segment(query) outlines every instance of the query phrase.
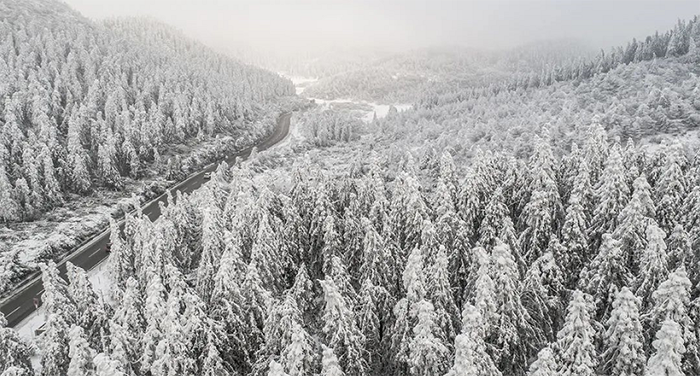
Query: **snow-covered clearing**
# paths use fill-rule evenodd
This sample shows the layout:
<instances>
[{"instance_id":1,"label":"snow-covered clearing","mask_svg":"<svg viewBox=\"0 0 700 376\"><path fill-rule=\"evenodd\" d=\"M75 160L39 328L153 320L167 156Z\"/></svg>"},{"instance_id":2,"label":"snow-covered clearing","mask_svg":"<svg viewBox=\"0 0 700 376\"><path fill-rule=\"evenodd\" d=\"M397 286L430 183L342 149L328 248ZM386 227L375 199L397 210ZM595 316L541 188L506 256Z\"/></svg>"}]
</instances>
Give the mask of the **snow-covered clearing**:
<instances>
[{"instance_id":1,"label":"snow-covered clearing","mask_svg":"<svg viewBox=\"0 0 700 376\"><path fill-rule=\"evenodd\" d=\"M375 112L378 119L384 118L387 114L391 106L387 104L381 104L360 100L350 99L352 98L344 99L325 100L320 98L306 97L310 100L314 100L317 104L325 105L342 104L357 104L362 110L361 118L363 122L369 123L373 120ZM318 81L318 78L286 75L284 72L280 72L281 75L291 80L295 85L297 95L302 95L305 89L310 85ZM412 105L408 104L392 104L399 112L412 108Z\"/></svg>"}]
</instances>

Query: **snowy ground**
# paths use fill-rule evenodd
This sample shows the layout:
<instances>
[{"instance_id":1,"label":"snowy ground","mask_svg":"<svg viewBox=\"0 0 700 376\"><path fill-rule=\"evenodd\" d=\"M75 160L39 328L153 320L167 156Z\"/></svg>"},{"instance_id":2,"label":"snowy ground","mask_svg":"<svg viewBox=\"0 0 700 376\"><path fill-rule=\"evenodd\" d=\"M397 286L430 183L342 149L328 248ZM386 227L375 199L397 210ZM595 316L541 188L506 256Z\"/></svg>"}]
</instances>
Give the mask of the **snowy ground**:
<instances>
[{"instance_id":1,"label":"snowy ground","mask_svg":"<svg viewBox=\"0 0 700 376\"><path fill-rule=\"evenodd\" d=\"M379 104L362 100L348 99L325 100L317 98L307 97L308 99L313 100L318 104L324 105L343 104L358 104L362 110L361 118L365 123L369 123L373 120L375 112L377 118L381 119L387 115L390 105L384 104ZM319 80L316 78L287 75L283 72L280 72L281 75L290 79L295 85L297 95L302 95L306 87ZM410 109L413 106L409 104L392 104L399 112Z\"/></svg>"}]
</instances>

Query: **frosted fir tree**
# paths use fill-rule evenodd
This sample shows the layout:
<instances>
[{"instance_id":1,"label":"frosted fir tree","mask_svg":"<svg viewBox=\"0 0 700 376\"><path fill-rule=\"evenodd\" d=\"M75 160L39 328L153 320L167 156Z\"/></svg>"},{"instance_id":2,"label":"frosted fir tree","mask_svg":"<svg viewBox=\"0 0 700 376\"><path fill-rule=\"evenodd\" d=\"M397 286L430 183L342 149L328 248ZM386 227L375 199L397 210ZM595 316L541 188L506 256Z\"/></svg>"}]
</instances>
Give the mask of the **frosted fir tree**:
<instances>
[{"instance_id":1,"label":"frosted fir tree","mask_svg":"<svg viewBox=\"0 0 700 376\"><path fill-rule=\"evenodd\" d=\"M505 218L510 215L509 210L505 203L501 188L499 187L490 197L490 199L484 210L484 216L478 229L479 237L479 243L486 247L491 247L495 244L496 240L500 238L501 228Z\"/></svg>"},{"instance_id":2,"label":"frosted fir tree","mask_svg":"<svg viewBox=\"0 0 700 376\"><path fill-rule=\"evenodd\" d=\"M455 339L454 345L455 349L454 363L445 376L475 375L484 376L501 376L501 373L495 365L489 354L486 351L486 345L484 341L484 331L482 318L477 308L469 304L465 304L462 314L462 332Z\"/></svg>"},{"instance_id":3,"label":"frosted fir tree","mask_svg":"<svg viewBox=\"0 0 700 376\"><path fill-rule=\"evenodd\" d=\"M181 318L186 315L180 313L180 310L183 305L182 296L182 291L178 291L179 287L174 287L168 296L166 308L166 315L160 324L162 331L162 335L156 346L153 359L150 368L151 374L155 376L166 376L184 374L188 374L194 371L196 367L192 345L187 336L187 329ZM192 317L187 316L187 320L192 320Z\"/></svg>"},{"instance_id":4,"label":"frosted fir tree","mask_svg":"<svg viewBox=\"0 0 700 376\"><path fill-rule=\"evenodd\" d=\"M357 326L355 315L344 296L340 292L333 280L328 278L320 282L324 292L324 313L322 317L323 324L323 332L326 337L327 343L337 351L340 356L342 366L348 375L358 376L363 374L366 368L363 353L364 343L365 339Z\"/></svg>"},{"instance_id":5,"label":"frosted fir tree","mask_svg":"<svg viewBox=\"0 0 700 376\"><path fill-rule=\"evenodd\" d=\"M681 333L687 350L687 354L683 361L683 370L688 373L693 373L700 362L697 355L698 343L693 322L689 314L690 308L690 294L691 284L683 266L681 266L668 275L667 279L659 285L652 295L653 304L648 314L651 322L651 330L659 328L664 320L670 319L680 325ZM651 334L646 336L651 339Z\"/></svg>"},{"instance_id":6,"label":"frosted fir tree","mask_svg":"<svg viewBox=\"0 0 700 376\"><path fill-rule=\"evenodd\" d=\"M283 367L281 364L274 360L270 360L269 365L269 369L267 375L268 376L289 376L286 372L285 373Z\"/></svg>"},{"instance_id":7,"label":"frosted fir tree","mask_svg":"<svg viewBox=\"0 0 700 376\"><path fill-rule=\"evenodd\" d=\"M48 262L50 263L40 265L42 273L42 283L44 287L44 292L42 295L42 301L47 315L55 313L62 315L64 320L72 324L77 320L76 306L68 294L68 288L64 280L59 275L58 269L53 261Z\"/></svg>"},{"instance_id":8,"label":"frosted fir tree","mask_svg":"<svg viewBox=\"0 0 700 376\"><path fill-rule=\"evenodd\" d=\"M83 376L94 375L94 370L93 357L95 356L94 351L89 345L83 329L78 326L73 326L70 330L69 334L70 338L69 345L69 354L70 360L67 372L67 376Z\"/></svg>"},{"instance_id":9,"label":"frosted fir tree","mask_svg":"<svg viewBox=\"0 0 700 376\"><path fill-rule=\"evenodd\" d=\"M688 375L683 369L682 364L682 360L686 350L684 343L681 326L670 318L663 321L660 329L656 332L655 339L652 344L655 350L654 354L649 359L644 370L644 374L648 376L684 376Z\"/></svg>"},{"instance_id":10,"label":"frosted fir tree","mask_svg":"<svg viewBox=\"0 0 700 376\"><path fill-rule=\"evenodd\" d=\"M428 284L428 295L435 308L436 318L436 322L444 335L445 340L451 343L459 330L459 314L450 283L448 272L448 261L446 250L444 246L440 245L432 266L428 268L429 277Z\"/></svg>"},{"instance_id":11,"label":"frosted fir tree","mask_svg":"<svg viewBox=\"0 0 700 376\"><path fill-rule=\"evenodd\" d=\"M52 313L47 316L45 326L45 331L42 335L41 341L43 344L41 358L41 376L49 376L62 374L66 374L70 362L69 351L69 338L68 333L70 328L68 323L65 320L62 315L56 313Z\"/></svg>"},{"instance_id":12,"label":"frosted fir tree","mask_svg":"<svg viewBox=\"0 0 700 376\"><path fill-rule=\"evenodd\" d=\"M143 314L144 305L138 284L135 278L131 277L126 282L126 289L122 295L121 302L117 305L110 321L110 331L112 327L119 326L121 330L118 334L124 346L130 360L135 361L140 355L140 347L143 328L145 327L145 321ZM112 330L112 337L118 336Z\"/></svg>"},{"instance_id":13,"label":"frosted fir tree","mask_svg":"<svg viewBox=\"0 0 700 376\"><path fill-rule=\"evenodd\" d=\"M549 345L538 352L536 360L530 365L526 376L549 376L558 375L557 371L559 367L556 360L554 353Z\"/></svg>"},{"instance_id":14,"label":"frosted fir tree","mask_svg":"<svg viewBox=\"0 0 700 376\"><path fill-rule=\"evenodd\" d=\"M211 205L204 212L202 226L202 251L200 261L197 270L197 289L199 294L205 302L209 302L214 289L214 279L221 258L225 248L225 234L221 216L221 212L215 205Z\"/></svg>"},{"instance_id":15,"label":"frosted fir tree","mask_svg":"<svg viewBox=\"0 0 700 376\"><path fill-rule=\"evenodd\" d=\"M499 369L515 373L525 371L521 368L526 364L532 344L540 339L541 334L531 322L531 318L521 301L520 297L522 290L517 267L508 246L499 242L494 248L491 256L490 273L494 288L493 303L497 309L495 313L496 323L494 327L493 340L494 344L498 349L500 356L496 362L500 364Z\"/></svg>"},{"instance_id":16,"label":"frosted fir tree","mask_svg":"<svg viewBox=\"0 0 700 376\"><path fill-rule=\"evenodd\" d=\"M548 250L533 263L526 273L522 283L522 292L521 297L522 303L533 321L537 323L543 335L551 340L555 339L557 326L563 319L563 306L561 302L562 295L565 290L565 282L564 273L555 258L552 251Z\"/></svg>"},{"instance_id":17,"label":"frosted fir tree","mask_svg":"<svg viewBox=\"0 0 700 376\"><path fill-rule=\"evenodd\" d=\"M111 359L107 354L103 353L98 353L93 360L96 369L94 375L97 376L127 376L127 374L121 371L119 362Z\"/></svg>"},{"instance_id":18,"label":"frosted fir tree","mask_svg":"<svg viewBox=\"0 0 700 376\"><path fill-rule=\"evenodd\" d=\"M110 217L110 252L108 256L108 276L117 288L112 290L111 299L119 300L119 295L124 288L127 280L131 277L135 276L133 251L129 244L125 241L121 234L121 230L114 219Z\"/></svg>"},{"instance_id":19,"label":"frosted fir tree","mask_svg":"<svg viewBox=\"0 0 700 376\"><path fill-rule=\"evenodd\" d=\"M290 342L286 346L281 353L281 360L287 373L291 376L302 376L310 374L315 357L313 345L313 340L304 328L298 323L292 323Z\"/></svg>"},{"instance_id":20,"label":"frosted fir tree","mask_svg":"<svg viewBox=\"0 0 700 376\"><path fill-rule=\"evenodd\" d=\"M7 321L3 313L0 311L0 359L3 359L3 363L0 366L0 374L14 368L19 372L26 372L34 374L30 360L33 350L19 335L14 329L7 327Z\"/></svg>"},{"instance_id":21,"label":"frosted fir tree","mask_svg":"<svg viewBox=\"0 0 700 376\"><path fill-rule=\"evenodd\" d=\"M309 313L313 307L314 301L314 287L313 283L309 277L307 269L303 262L298 268L297 274L295 278L294 283L291 288L291 292L290 293L294 295L298 306L302 313L305 314Z\"/></svg>"},{"instance_id":22,"label":"frosted fir tree","mask_svg":"<svg viewBox=\"0 0 700 376\"><path fill-rule=\"evenodd\" d=\"M322 363L321 376L345 376L337 357L333 349L322 344Z\"/></svg>"},{"instance_id":23,"label":"frosted fir tree","mask_svg":"<svg viewBox=\"0 0 700 376\"><path fill-rule=\"evenodd\" d=\"M671 234L668 238L666 242L668 246L669 264L669 269L675 269L681 265L685 266L692 284L697 285L698 275L697 264L699 257L695 255L689 235L682 225L678 224L674 228Z\"/></svg>"},{"instance_id":24,"label":"frosted fir tree","mask_svg":"<svg viewBox=\"0 0 700 376\"><path fill-rule=\"evenodd\" d=\"M521 234L519 239L525 260L531 262L538 257L546 249L552 230L552 224L554 220L548 207L549 203L546 192L540 191L533 191L530 200L524 209L521 218L524 218L525 229Z\"/></svg>"},{"instance_id":25,"label":"frosted fir tree","mask_svg":"<svg viewBox=\"0 0 700 376\"><path fill-rule=\"evenodd\" d=\"M164 285L160 276L152 270L147 270L148 284L146 290L146 297L144 303L144 317L146 320L146 326L141 343L142 353L140 357L140 367L142 372L149 372L152 364L156 358L156 353L157 347L163 336L163 333L161 325L162 321L166 319L166 290Z\"/></svg>"},{"instance_id":26,"label":"frosted fir tree","mask_svg":"<svg viewBox=\"0 0 700 376\"><path fill-rule=\"evenodd\" d=\"M398 276L395 275L394 258L381 235L376 230L370 221L366 218L362 218L362 225L364 232L362 260L360 267L361 280L370 279L373 284L380 286L389 291L395 290L396 280Z\"/></svg>"},{"instance_id":27,"label":"frosted fir tree","mask_svg":"<svg viewBox=\"0 0 700 376\"><path fill-rule=\"evenodd\" d=\"M242 297L243 320L246 325L243 328L247 338L245 342L245 346L248 350L248 354L251 355L255 352L258 341L262 341L262 330L267 313L271 305L272 301L271 293L263 287L263 284L259 274L257 264L252 260L247 269L246 274L240 289Z\"/></svg>"},{"instance_id":28,"label":"frosted fir tree","mask_svg":"<svg viewBox=\"0 0 700 376\"><path fill-rule=\"evenodd\" d=\"M89 172L87 166L89 157L81 142L84 123L87 119L84 119L83 115L75 110L68 121L67 150L67 158L70 168L69 174L73 191L79 193L84 193L89 191L92 185Z\"/></svg>"},{"instance_id":29,"label":"frosted fir tree","mask_svg":"<svg viewBox=\"0 0 700 376\"><path fill-rule=\"evenodd\" d=\"M412 308L416 311L417 323L413 329L413 337L409 344L409 359L410 371L412 375L423 376L442 374L447 367L447 362L449 355L449 351L442 339L443 335L435 322L436 317L434 308L432 304L425 300L421 300Z\"/></svg>"},{"instance_id":30,"label":"frosted fir tree","mask_svg":"<svg viewBox=\"0 0 700 376\"><path fill-rule=\"evenodd\" d=\"M651 198L651 188L648 183L644 174L634 180L634 191L630 200L618 216L618 225L613 234L615 238L621 241L624 249L629 253L635 255L636 260L640 257L637 250L643 248L646 242L646 229L649 223L654 221L656 210L655 206Z\"/></svg>"},{"instance_id":31,"label":"frosted fir tree","mask_svg":"<svg viewBox=\"0 0 700 376\"><path fill-rule=\"evenodd\" d=\"M668 246L669 264L670 268L674 269L682 265L686 266L686 269L694 267L693 263L696 258L693 252L693 248L689 233L685 229L683 225L677 223L674 227L666 242Z\"/></svg>"},{"instance_id":32,"label":"frosted fir tree","mask_svg":"<svg viewBox=\"0 0 700 376\"><path fill-rule=\"evenodd\" d=\"M456 193L453 193L448 185L444 180L440 179L438 181L432 201L432 206L434 210L435 217L440 221L440 218L446 218L455 214L456 207L455 206L455 201ZM451 188L457 189L453 187Z\"/></svg>"},{"instance_id":33,"label":"frosted fir tree","mask_svg":"<svg viewBox=\"0 0 700 376\"><path fill-rule=\"evenodd\" d=\"M400 177L399 181L400 187L394 190L399 194L394 195L391 205L391 224L392 232L397 239L399 249L412 249L419 245L421 233L425 220L429 218L428 214L428 210L425 200L420 192L420 186L415 177L405 174Z\"/></svg>"},{"instance_id":34,"label":"frosted fir tree","mask_svg":"<svg viewBox=\"0 0 700 376\"><path fill-rule=\"evenodd\" d=\"M581 273L581 277L579 283L580 288L593 296L596 307L596 317L603 318L610 309L610 305L614 298L615 293L625 286L629 286L632 282L633 276L627 265L628 265L629 256L623 252L620 242L614 238L609 234L602 235L602 242L599 252L591 262Z\"/></svg>"},{"instance_id":35,"label":"frosted fir tree","mask_svg":"<svg viewBox=\"0 0 700 376\"><path fill-rule=\"evenodd\" d=\"M687 192L687 184L685 180L685 176L682 170L682 166L687 164L680 144L674 144L667 153L664 165L659 167L663 168L659 178L655 186L655 194L658 207L658 218L660 226L667 232L671 231L679 219L680 209Z\"/></svg>"},{"instance_id":36,"label":"frosted fir tree","mask_svg":"<svg viewBox=\"0 0 700 376\"><path fill-rule=\"evenodd\" d=\"M69 262L66 263L69 284L68 293L75 305L79 316L77 323L87 331L87 335L93 346L97 346L101 329L105 329L107 318L104 308L100 299L94 290L85 271Z\"/></svg>"},{"instance_id":37,"label":"frosted fir tree","mask_svg":"<svg viewBox=\"0 0 700 376\"><path fill-rule=\"evenodd\" d=\"M634 295L627 287L623 287L617 294L613 305L613 309L610 316L606 322L606 331L604 335L604 352L602 356L602 365L609 375L634 376L642 373L646 359L644 348L644 335L639 313L641 304L641 300Z\"/></svg>"},{"instance_id":38,"label":"frosted fir tree","mask_svg":"<svg viewBox=\"0 0 700 376\"><path fill-rule=\"evenodd\" d=\"M562 242L568 251L563 254L561 262L563 268L566 272L568 282L575 281L575 272L581 269L587 260L589 255L588 244L588 221L585 209L582 203L582 197L575 189L569 199L569 204L566 210L564 222L562 229Z\"/></svg>"},{"instance_id":39,"label":"frosted fir tree","mask_svg":"<svg viewBox=\"0 0 700 376\"><path fill-rule=\"evenodd\" d=\"M495 285L490 273L491 267L491 262L490 258L483 249L478 247L473 250L478 251L477 258L478 269L476 273L476 279L471 290L473 304L478 309L483 321L486 333L490 333L492 328L497 324L498 317L497 315L498 309L495 297L496 296Z\"/></svg>"},{"instance_id":40,"label":"frosted fir tree","mask_svg":"<svg viewBox=\"0 0 700 376\"><path fill-rule=\"evenodd\" d=\"M669 272L668 267L668 262L667 247L664 239L666 235L661 228L652 223L647 226L646 235L646 246L642 252L640 263L640 272L635 284L636 288L636 295L642 299L642 307L647 307L651 301L652 294L660 283L665 280Z\"/></svg>"},{"instance_id":41,"label":"frosted fir tree","mask_svg":"<svg viewBox=\"0 0 700 376\"><path fill-rule=\"evenodd\" d=\"M207 343L205 351L205 357L202 363L201 368L202 376L226 376L230 374L225 366L216 342L215 336L210 332L207 336Z\"/></svg>"},{"instance_id":42,"label":"frosted fir tree","mask_svg":"<svg viewBox=\"0 0 700 376\"><path fill-rule=\"evenodd\" d=\"M302 313L298 308L296 300L292 294L286 293L282 298L271 305L264 324L263 333L265 337L265 342L264 351L269 355L274 355L279 353L291 343L293 331L296 325L302 323Z\"/></svg>"},{"instance_id":43,"label":"frosted fir tree","mask_svg":"<svg viewBox=\"0 0 700 376\"><path fill-rule=\"evenodd\" d=\"M122 179L117 168L116 163L117 154L114 136L109 127L104 136L104 141L98 146L97 157L97 166L101 183L105 186L117 189L121 188L123 185Z\"/></svg>"},{"instance_id":44,"label":"frosted fir tree","mask_svg":"<svg viewBox=\"0 0 700 376\"><path fill-rule=\"evenodd\" d=\"M373 285L369 279L366 279L362 285L359 295L357 309L356 307L357 315L358 327L362 332L366 340L365 345L367 349L375 349L377 350L365 352L367 363L370 369L378 369L381 365L380 363L385 361L390 358L390 346L385 346L390 339L391 317L391 309L394 305L393 297L383 288Z\"/></svg>"},{"instance_id":45,"label":"frosted fir tree","mask_svg":"<svg viewBox=\"0 0 700 376\"><path fill-rule=\"evenodd\" d=\"M20 218L20 209L21 209L13 196L13 188L8 178L7 172L4 164L0 166L0 219L4 222L8 222L16 220Z\"/></svg>"},{"instance_id":46,"label":"frosted fir tree","mask_svg":"<svg viewBox=\"0 0 700 376\"><path fill-rule=\"evenodd\" d=\"M695 185L685 199L681 208L681 216L682 222L685 227L690 233L692 238L698 240L698 235L700 234L700 230L698 230L698 226L700 223L700 185Z\"/></svg>"},{"instance_id":47,"label":"frosted fir tree","mask_svg":"<svg viewBox=\"0 0 700 376\"><path fill-rule=\"evenodd\" d=\"M331 266L333 258L341 255L341 247L342 240L337 230L336 221L335 217L332 215L327 215L323 223L323 227L322 246L319 255L321 259L319 263L320 265L318 270L320 270L326 275L331 272Z\"/></svg>"},{"instance_id":48,"label":"frosted fir tree","mask_svg":"<svg viewBox=\"0 0 700 376\"><path fill-rule=\"evenodd\" d=\"M256 263L263 286L270 291L275 291L282 287L283 271L285 264L284 257L280 255L278 238L276 233L272 229L268 215L264 213L259 225L256 239L251 252L251 261Z\"/></svg>"},{"instance_id":49,"label":"frosted fir tree","mask_svg":"<svg viewBox=\"0 0 700 376\"><path fill-rule=\"evenodd\" d=\"M594 308L588 297L580 291L576 290L567 308L567 313L564 324L557 336L557 340L555 346L559 355L559 366L558 375L565 376L596 376L597 359L595 347L595 331L593 327L593 323L592 312Z\"/></svg>"},{"instance_id":50,"label":"frosted fir tree","mask_svg":"<svg viewBox=\"0 0 700 376\"><path fill-rule=\"evenodd\" d=\"M620 152L620 145L616 143L612 148L605 164L605 168L595 189L595 207L590 229L591 235L599 239L605 233L612 233L618 224L618 218L619 214L627 203L629 196L629 188L625 180L624 169Z\"/></svg>"}]
</instances>

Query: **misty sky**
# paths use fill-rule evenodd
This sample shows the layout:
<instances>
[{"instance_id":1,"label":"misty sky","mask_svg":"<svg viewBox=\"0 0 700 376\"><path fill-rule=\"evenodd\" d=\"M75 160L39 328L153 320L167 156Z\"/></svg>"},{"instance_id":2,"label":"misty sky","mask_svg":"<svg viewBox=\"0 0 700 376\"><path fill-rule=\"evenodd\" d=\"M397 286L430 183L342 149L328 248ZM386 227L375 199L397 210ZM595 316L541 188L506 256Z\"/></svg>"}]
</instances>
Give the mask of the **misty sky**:
<instances>
[{"instance_id":1,"label":"misty sky","mask_svg":"<svg viewBox=\"0 0 700 376\"><path fill-rule=\"evenodd\" d=\"M606 47L625 43L633 37L643 37L657 30L663 31L672 27L679 18L688 19L700 12L700 0L492 0L488 1L410 0L195 0L64 0L87 17L97 18L132 15L148 15L178 27L188 34L214 47L227 47L245 45L262 49L284 47L290 50L306 46L392 47L396 49L448 45L461 45L479 48L506 48L537 40L557 38L574 38L583 40L593 47Z\"/></svg>"}]
</instances>

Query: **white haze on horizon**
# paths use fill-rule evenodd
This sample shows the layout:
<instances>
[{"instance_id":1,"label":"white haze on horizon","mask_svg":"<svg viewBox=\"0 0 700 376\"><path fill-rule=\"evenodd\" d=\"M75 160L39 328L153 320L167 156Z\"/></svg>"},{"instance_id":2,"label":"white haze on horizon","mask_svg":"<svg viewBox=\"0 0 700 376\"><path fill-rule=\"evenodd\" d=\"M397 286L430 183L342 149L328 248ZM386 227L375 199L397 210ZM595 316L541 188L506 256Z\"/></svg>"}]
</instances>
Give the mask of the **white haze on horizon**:
<instances>
[{"instance_id":1,"label":"white haze on horizon","mask_svg":"<svg viewBox=\"0 0 700 376\"><path fill-rule=\"evenodd\" d=\"M606 48L627 43L633 38L642 38L657 31L665 31L672 28L678 19L689 19L700 12L700 2L696 0L500 0L493 1L417 0L394 1L339 0L63 0L86 16L97 19L119 16L149 16L179 28L189 35L215 48L227 49L242 47L261 50L294 51L333 48L372 48L393 50L452 45L486 49L502 49L547 39L577 39L594 48Z\"/></svg>"}]
</instances>

